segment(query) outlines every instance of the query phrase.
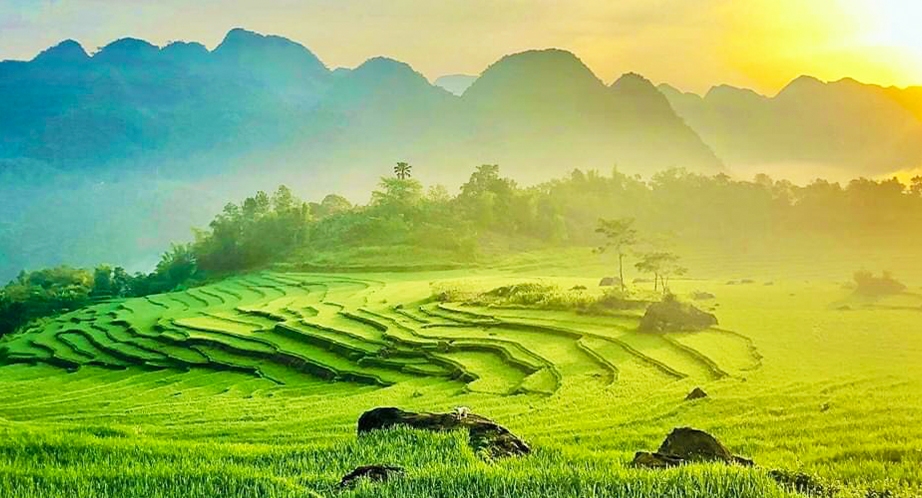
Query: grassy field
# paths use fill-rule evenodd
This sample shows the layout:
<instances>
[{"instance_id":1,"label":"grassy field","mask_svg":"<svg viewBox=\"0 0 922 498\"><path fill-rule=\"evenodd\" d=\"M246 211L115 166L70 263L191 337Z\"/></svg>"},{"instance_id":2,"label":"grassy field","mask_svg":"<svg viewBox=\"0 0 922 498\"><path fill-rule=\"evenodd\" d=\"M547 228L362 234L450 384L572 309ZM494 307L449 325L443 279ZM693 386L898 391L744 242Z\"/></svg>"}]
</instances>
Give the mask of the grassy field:
<instances>
[{"instance_id":1,"label":"grassy field","mask_svg":"<svg viewBox=\"0 0 922 498\"><path fill-rule=\"evenodd\" d=\"M737 497L792 496L767 476L767 469L802 471L837 485L839 496L915 496L922 495L922 276L908 274L909 293L880 300L857 300L844 285L850 273L830 268L836 261L797 262L784 268L735 262L693 266L692 279L677 281L672 288L686 299L696 290L716 296L696 303L718 315L720 326L703 332L653 334L636 331L642 311L602 317L560 311L472 306L429 301L433 287L451 286L475 292L528 280L596 292L602 262L538 255L516 257L492 269L380 274L322 274L266 272L232 278L188 291L102 304L49 320L0 343L0 497L88 497L105 496L186 497L423 496ZM474 455L461 434L426 434L403 430L356 438L355 423L361 413L378 405L437 412L461 405L495 420L530 442L536 451L528 457L487 463ZM635 450L654 450L672 427L691 426L712 432L736 453L755 459L757 469L695 464L665 472L629 468ZM361 485L347 492L335 489L341 475L370 462L405 466L407 477L382 485ZM711 397L686 403L684 396L698 385Z\"/></svg>"}]
</instances>

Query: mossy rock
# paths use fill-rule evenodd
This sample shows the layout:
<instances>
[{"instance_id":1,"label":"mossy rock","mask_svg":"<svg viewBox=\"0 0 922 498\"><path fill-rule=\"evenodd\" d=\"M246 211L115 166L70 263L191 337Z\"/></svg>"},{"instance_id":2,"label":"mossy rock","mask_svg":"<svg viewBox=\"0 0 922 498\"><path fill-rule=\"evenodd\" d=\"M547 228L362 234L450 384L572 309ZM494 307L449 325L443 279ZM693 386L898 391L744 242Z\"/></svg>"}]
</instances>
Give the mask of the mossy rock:
<instances>
[{"instance_id":1,"label":"mossy rock","mask_svg":"<svg viewBox=\"0 0 922 498\"><path fill-rule=\"evenodd\" d=\"M638 452L632 464L637 467L656 468L666 468L694 462L719 462L749 466L754 465L752 460L734 455L719 441L713 436L703 431L687 427L673 429L656 452Z\"/></svg>"},{"instance_id":2,"label":"mossy rock","mask_svg":"<svg viewBox=\"0 0 922 498\"><path fill-rule=\"evenodd\" d=\"M482 452L492 458L497 458L526 455L531 452L530 447L507 429L484 417L471 413L414 413L391 407L383 407L365 412L358 421L358 434L399 426L406 426L416 429L437 432L464 430L468 432L470 445L477 452Z\"/></svg>"},{"instance_id":3,"label":"mossy rock","mask_svg":"<svg viewBox=\"0 0 922 498\"><path fill-rule=\"evenodd\" d=\"M641 320L639 328L642 331L656 332L673 331L694 331L703 330L718 324L716 316L687 303L683 303L671 296L667 296L663 301L650 304Z\"/></svg>"}]
</instances>

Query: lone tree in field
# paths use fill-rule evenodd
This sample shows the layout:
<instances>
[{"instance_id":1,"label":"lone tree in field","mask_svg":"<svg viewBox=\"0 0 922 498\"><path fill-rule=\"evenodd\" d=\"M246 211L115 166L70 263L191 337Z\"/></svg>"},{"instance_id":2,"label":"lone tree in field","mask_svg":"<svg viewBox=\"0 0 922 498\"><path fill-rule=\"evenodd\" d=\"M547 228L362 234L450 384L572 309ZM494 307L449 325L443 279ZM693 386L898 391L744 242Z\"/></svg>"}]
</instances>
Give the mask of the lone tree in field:
<instances>
[{"instance_id":1,"label":"lone tree in field","mask_svg":"<svg viewBox=\"0 0 922 498\"><path fill-rule=\"evenodd\" d=\"M403 180L407 179L411 177L411 171L412 167L409 163L405 162L398 162L394 169L395 176L399 179Z\"/></svg>"},{"instance_id":2,"label":"lone tree in field","mask_svg":"<svg viewBox=\"0 0 922 498\"><path fill-rule=\"evenodd\" d=\"M664 295L669 292L668 284L670 277L684 275L687 271L687 269L678 265L679 256L672 253L661 251L658 252L654 251L642 255L640 261L635 264L635 268L644 273L652 273L654 276L654 290L659 290L661 288Z\"/></svg>"},{"instance_id":3,"label":"lone tree in field","mask_svg":"<svg viewBox=\"0 0 922 498\"><path fill-rule=\"evenodd\" d=\"M607 219L600 219L596 232L605 236L606 240L604 244L597 249L597 253L603 253L609 250L613 250L618 254L620 286L623 292L626 288L624 281L623 266L623 261L626 251L637 242L637 231L633 228L634 218Z\"/></svg>"}]
</instances>

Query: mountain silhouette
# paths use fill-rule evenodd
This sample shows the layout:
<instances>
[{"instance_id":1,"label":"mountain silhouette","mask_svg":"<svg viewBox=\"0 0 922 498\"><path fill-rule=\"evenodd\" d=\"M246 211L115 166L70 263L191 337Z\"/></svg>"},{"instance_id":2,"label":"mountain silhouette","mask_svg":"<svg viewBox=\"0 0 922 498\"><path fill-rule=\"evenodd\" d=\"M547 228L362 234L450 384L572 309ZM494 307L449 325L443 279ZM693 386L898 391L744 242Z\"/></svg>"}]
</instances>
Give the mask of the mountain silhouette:
<instances>
[{"instance_id":1,"label":"mountain silhouette","mask_svg":"<svg viewBox=\"0 0 922 498\"><path fill-rule=\"evenodd\" d=\"M723 169L721 162L697 136L672 110L668 102L650 82L637 75L626 75L607 88L573 53L553 49L526 52L505 57L487 69L461 97L478 133L475 142L492 146L491 155L502 159L502 164L518 165L524 170L540 162L540 158L552 158L556 162L584 168L598 167L599 157L604 157L608 163L633 171L654 171L671 167L684 167L691 170L713 172Z\"/></svg>"},{"instance_id":2,"label":"mountain silhouette","mask_svg":"<svg viewBox=\"0 0 922 498\"><path fill-rule=\"evenodd\" d=\"M90 57L79 43L73 40L65 40L58 44L43 51L31 61L38 64L78 64L87 61Z\"/></svg>"},{"instance_id":3,"label":"mountain silhouette","mask_svg":"<svg viewBox=\"0 0 922 498\"><path fill-rule=\"evenodd\" d=\"M477 80L478 76L462 74L453 74L451 75L445 75L438 78L433 82L434 85L442 88L457 96L461 95Z\"/></svg>"},{"instance_id":4,"label":"mountain silhouette","mask_svg":"<svg viewBox=\"0 0 922 498\"><path fill-rule=\"evenodd\" d=\"M140 39L125 38L112 42L90 57L76 41L65 41L27 62L0 63L0 87L8 97L0 109L2 135L0 158L37 160L81 170L124 167L121 163L181 163L185 157L206 154L216 158L265 153L278 157L322 158L326 161L354 161L363 156L378 160L392 153L439 161L442 171L459 164L510 161L548 177L572 167L609 167L612 163L640 172L674 165L709 171L721 169L720 161L667 110L651 84L636 96L650 100L640 107L620 88L609 89L573 54L560 50L531 51L505 57L486 70L460 97L433 84L406 64L386 58L372 58L353 70L332 71L309 49L284 37L264 35L238 28L231 30L212 52L195 42L175 42L161 48ZM194 169L216 174L220 164ZM673 153L664 155L662 142L668 142ZM637 129L647 130L639 140Z\"/></svg>"},{"instance_id":5,"label":"mountain silhouette","mask_svg":"<svg viewBox=\"0 0 922 498\"><path fill-rule=\"evenodd\" d=\"M712 88L704 97L679 91L667 85L658 87L678 113L731 168L741 171L760 171L781 176L791 173L792 167L810 176L837 170L840 177L875 176L902 169L916 168L922 164L922 92L912 88L904 90L860 83L848 78L833 82L824 82L809 75L794 80L773 97L764 96L752 91L724 85Z\"/></svg>"}]
</instances>

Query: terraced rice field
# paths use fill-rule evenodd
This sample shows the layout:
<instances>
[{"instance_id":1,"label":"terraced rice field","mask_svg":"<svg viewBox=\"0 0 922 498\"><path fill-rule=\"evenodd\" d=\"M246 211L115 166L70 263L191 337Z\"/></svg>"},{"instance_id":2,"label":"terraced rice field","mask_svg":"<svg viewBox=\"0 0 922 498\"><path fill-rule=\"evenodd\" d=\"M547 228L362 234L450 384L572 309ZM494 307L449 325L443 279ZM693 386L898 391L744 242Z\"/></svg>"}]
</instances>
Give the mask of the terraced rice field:
<instances>
[{"instance_id":1,"label":"terraced rice field","mask_svg":"<svg viewBox=\"0 0 922 498\"><path fill-rule=\"evenodd\" d=\"M686 281L675 284L678 291L709 290L719 297L700 304L716 310L722 325L703 332L639 333L640 311L601 317L568 312L474 306L429 301L434 281L474 282L485 289L529 277L487 272L474 278L463 272L387 275L328 275L263 272L180 292L101 304L43 322L0 345L0 496L123 496L112 491L160 496L302 496L330 493L339 477L354 466L382 461L407 465L410 475L401 483L352 491L359 496L497 496L514 489L520 496L604 496L695 496L710 489L718 496L780 496L785 493L766 477L765 468L799 469L841 483L845 493L884 489L909 496L922 491L921 335L922 299L911 293L896 300L839 310L848 293L835 283L779 282L775 285L728 286L722 281ZM480 461L455 437L397 433L391 446L368 448L354 438L355 421L362 412L379 405L433 411L461 405L497 420L530 441L538 451L522 460L494 463ZM711 431L738 453L753 457L764 467L752 470L697 466L661 473L625 468L636 450L652 450L672 427L687 425ZM684 403L684 395L698 385L712 395L707 399ZM589 279L543 278L563 285L593 284ZM176 480L185 483L187 493L172 490Z\"/></svg>"}]
</instances>

